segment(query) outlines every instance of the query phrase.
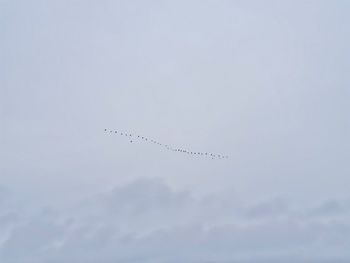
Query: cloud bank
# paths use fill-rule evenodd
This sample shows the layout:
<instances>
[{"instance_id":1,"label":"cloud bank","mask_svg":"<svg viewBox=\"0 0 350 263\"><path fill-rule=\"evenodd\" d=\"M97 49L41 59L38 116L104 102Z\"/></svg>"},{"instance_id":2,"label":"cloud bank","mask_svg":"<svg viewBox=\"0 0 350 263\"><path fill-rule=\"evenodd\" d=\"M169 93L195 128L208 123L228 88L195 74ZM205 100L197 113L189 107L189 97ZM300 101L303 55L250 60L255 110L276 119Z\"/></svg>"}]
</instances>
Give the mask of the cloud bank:
<instances>
[{"instance_id":1,"label":"cloud bank","mask_svg":"<svg viewBox=\"0 0 350 263\"><path fill-rule=\"evenodd\" d=\"M299 209L291 206L287 201L277 198L254 204L240 203L228 194L221 196L206 196L198 198L193 197L189 191L176 191L160 178L144 179L140 178L122 186L118 186L109 191L92 196L63 209L47 207L33 214L29 214L19 208L3 209L0 217L1 227L1 257L3 262L19 263L80 262L243 262L264 262L264 260L289 262L309 262L328 259L336 262L350 258L346 244L350 244L350 201L326 201L318 206L307 209Z\"/></svg>"}]
</instances>

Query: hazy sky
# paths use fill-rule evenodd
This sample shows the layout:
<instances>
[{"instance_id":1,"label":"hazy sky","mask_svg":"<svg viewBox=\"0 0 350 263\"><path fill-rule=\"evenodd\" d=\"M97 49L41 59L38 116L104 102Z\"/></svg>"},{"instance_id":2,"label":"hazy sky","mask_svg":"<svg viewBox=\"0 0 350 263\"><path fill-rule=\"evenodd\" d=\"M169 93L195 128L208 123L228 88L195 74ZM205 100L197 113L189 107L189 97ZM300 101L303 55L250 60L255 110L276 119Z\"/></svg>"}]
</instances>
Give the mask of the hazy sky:
<instances>
[{"instance_id":1,"label":"hazy sky","mask_svg":"<svg viewBox=\"0 0 350 263\"><path fill-rule=\"evenodd\" d=\"M4 262L24 263L123 262L224 262L244 259L248 262L279 260L290 262L317 260L350 260L350 254L347 246L350 242L350 120L350 51L350 5L348 1L116 1L109 0L88 1L0 0L0 169L0 256ZM105 128L145 135L166 143L198 151L208 151L230 155L229 160L210 160L167 151L149 144L135 143L104 132Z\"/></svg>"}]
</instances>

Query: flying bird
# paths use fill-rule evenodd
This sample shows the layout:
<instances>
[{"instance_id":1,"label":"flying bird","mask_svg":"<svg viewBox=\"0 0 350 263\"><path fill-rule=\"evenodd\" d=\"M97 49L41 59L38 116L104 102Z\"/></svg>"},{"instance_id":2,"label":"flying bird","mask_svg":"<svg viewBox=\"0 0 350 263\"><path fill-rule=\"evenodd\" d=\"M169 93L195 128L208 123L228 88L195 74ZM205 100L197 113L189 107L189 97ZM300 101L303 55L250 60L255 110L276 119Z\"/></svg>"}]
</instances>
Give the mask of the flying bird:
<instances>
[{"instance_id":1,"label":"flying bird","mask_svg":"<svg viewBox=\"0 0 350 263\"><path fill-rule=\"evenodd\" d=\"M124 135L127 137L133 137L136 139L144 140L144 141L164 147L165 149L170 151L189 154L193 155L206 157L208 156L212 159L219 158L217 159L222 159L226 158L227 160L228 156L226 155L209 153L207 152L197 152L191 151L184 149L170 146L169 144L163 144L159 142L156 140L139 135L137 135L133 136L131 133L121 132L120 131L120 135ZM108 132L118 134L118 132L117 131L109 130L110 131ZM130 143L134 143L134 139L130 139ZM104 129L106 133L108 130Z\"/></svg>"}]
</instances>

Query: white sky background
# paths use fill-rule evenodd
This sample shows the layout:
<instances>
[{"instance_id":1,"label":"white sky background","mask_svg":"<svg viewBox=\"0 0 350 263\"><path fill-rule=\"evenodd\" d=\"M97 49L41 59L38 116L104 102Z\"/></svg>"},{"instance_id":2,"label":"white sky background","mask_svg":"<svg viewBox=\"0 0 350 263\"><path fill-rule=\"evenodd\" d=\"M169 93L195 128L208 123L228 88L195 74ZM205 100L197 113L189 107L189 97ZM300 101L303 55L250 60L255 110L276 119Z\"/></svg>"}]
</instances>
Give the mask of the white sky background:
<instances>
[{"instance_id":1,"label":"white sky background","mask_svg":"<svg viewBox=\"0 0 350 263\"><path fill-rule=\"evenodd\" d=\"M113 202L133 205L140 197L150 201L135 206L147 214L147 220L163 227L198 225L213 224L210 214L216 213L215 224L246 221L232 218L232 207L250 211L250 205L266 201L290 220L297 217L300 224L318 205L348 213L350 208L349 121L350 7L347 1L227 1L2 1L0 7L0 56L1 150L0 199L8 200L2 204L11 212L15 211L20 225L30 223L46 207L59 213L51 223L58 218L78 217L77 221L106 206L104 198L85 206L97 194L108 193L117 186L123 189ZM158 147L141 143L130 144L125 138L104 134L104 128L142 134L166 143L190 149L228 154L229 160L209 160L166 151ZM123 220L111 224L108 212L99 219L110 227L115 225L134 233L151 231L150 225L138 223L122 226L124 220L134 222L133 213L125 212ZM167 206L153 198L153 191L174 197L176 216L170 218L147 212L158 206L159 212ZM196 218L177 218L182 211L182 191L189 195L184 203L188 205L194 197L204 203L214 198L214 209L195 204ZM9 243L19 251L13 238L17 226L14 222L2 235L2 254L10 261L19 262L15 255L7 254ZM327 250L321 245L307 256L316 257L321 250L326 254L350 257L343 246ZM339 223L350 233L349 217L342 215L332 221L336 230ZM231 254L213 249L213 259L232 259ZM253 228L250 243L259 242L259 230ZM75 259L63 248L64 262ZM296 231L288 223L286 227L286 237ZM44 254L55 261L59 258L54 252ZM102 263L101 253L96 252L92 258ZM271 256L281 251L272 243ZM290 214L285 207L293 206L297 211ZM326 234L320 240L333 240L330 236ZM171 249L165 258L174 259ZM71 212L77 206L85 212ZM144 251L133 244L131 250ZM180 235L175 228L172 237ZM218 238L232 244L231 239ZM191 250L186 259L194 257ZM345 244L340 234L339 244ZM30 232L23 236L30 239ZM140 263L147 259L140 256Z\"/></svg>"}]
</instances>

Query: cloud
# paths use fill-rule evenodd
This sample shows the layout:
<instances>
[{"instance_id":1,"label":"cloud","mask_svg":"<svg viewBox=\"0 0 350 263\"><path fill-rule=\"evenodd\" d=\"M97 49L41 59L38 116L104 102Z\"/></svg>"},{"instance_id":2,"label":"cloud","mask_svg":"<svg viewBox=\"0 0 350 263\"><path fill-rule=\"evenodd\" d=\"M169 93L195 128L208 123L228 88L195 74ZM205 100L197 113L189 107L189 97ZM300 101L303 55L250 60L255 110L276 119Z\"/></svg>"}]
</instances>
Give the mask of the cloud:
<instances>
[{"instance_id":1,"label":"cloud","mask_svg":"<svg viewBox=\"0 0 350 263\"><path fill-rule=\"evenodd\" d=\"M224 194L226 201L218 196L195 198L190 192L173 190L162 179L155 178L151 179L137 179L126 185L116 187L109 191L90 197L66 210L59 211L52 208L45 208L39 213L23 219L25 215L9 214L1 219L4 223L21 217L8 234L1 246L1 256L4 262L34 262L38 263L61 262L67 263L74 262L168 262L225 262L239 260L251 262L266 258L282 258L289 259L299 255L295 262L304 256L310 259L341 255L350 257L344 244L350 242L350 224L336 221L337 220L324 222L322 216L304 217L300 213L290 209L287 200L277 198L251 205L237 206L236 201ZM330 207L329 202L320 207ZM216 212L217 216L208 216Z\"/></svg>"},{"instance_id":2,"label":"cloud","mask_svg":"<svg viewBox=\"0 0 350 263\"><path fill-rule=\"evenodd\" d=\"M153 179L145 179L139 178L124 186L115 188L108 192L100 194L83 202L73 209L80 212L74 215L80 218L82 214L87 222L95 222L109 224L117 223L116 227L122 232L126 233L130 231L143 231L145 228L148 232L152 229L175 224L187 222L192 209L194 205L194 200L187 191L175 192L159 178Z\"/></svg>"},{"instance_id":3,"label":"cloud","mask_svg":"<svg viewBox=\"0 0 350 263\"><path fill-rule=\"evenodd\" d=\"M320 204L316 207L310 211L309 216L324 217L338 217L349 216L350 214L350 202L347 200L338 200L330 199L332 200L327 200Z\"/></svg>"},{"instance_id":4,"label":"cloud","mask_svg":"<svg viewBox=\"0 0 350 263\"><path fill-rule=\"evenodd\" d=\"M23 1L11 0L0 3L1 58L0 121L0 186L0 227L0 262L10 263L125 262L217 262L275 260L279 262L318 259L349 258L349 202L337 199L349 197L349 119L350 105L348 101L350 46L348 1L324 1L311 4L307 1L170 1ZM107 136L102 130L107 127L145 135L166 143L200 151L223 152L231 157L226 160L209 160L176 154L148 144L131 143L117 136Z\"/></svg>"},{"instance_id":5,"label":"cloud","mask_svg":"<svg viewBox=\"0 0 350 263\"><path fill-rule=\"evenodd\" d=\"M253 218L270 217L276 217L282 215L288 215L289 209L288 203L284 200L279 198L275 198L265 202L261 202L248 208L246 212L246 216Z\"/></svg>"}]
</instances>

